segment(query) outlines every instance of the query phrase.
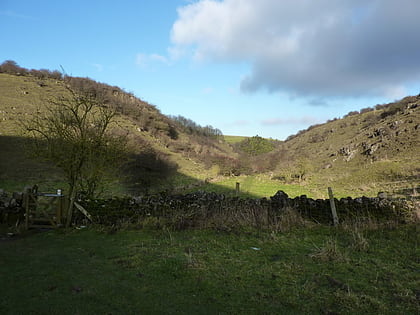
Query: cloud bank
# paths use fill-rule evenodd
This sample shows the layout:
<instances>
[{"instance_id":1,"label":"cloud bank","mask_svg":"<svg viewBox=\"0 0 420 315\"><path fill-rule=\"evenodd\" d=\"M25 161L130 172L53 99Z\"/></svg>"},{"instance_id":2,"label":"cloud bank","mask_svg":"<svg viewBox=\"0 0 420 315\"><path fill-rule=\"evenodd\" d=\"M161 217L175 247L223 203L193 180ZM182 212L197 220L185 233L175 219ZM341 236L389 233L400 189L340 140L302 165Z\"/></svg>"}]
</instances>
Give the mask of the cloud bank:
<instances>
[{"instance_id":1,"label":"cloud bank","mask_svg":"<svg viewBox=\"0 0 420 315\"><path fill-rule=\"evenodd\" d=\"M241 80L241 91L252 92L262 89L286 92L293 96L330 97L352 96L389 95L404 89L405 84L420 81L420 37L418 33L420 22L418 15L420 11L420 0L343 0L339 1L323 0L222 0L201 0L182 7L178 9L178 18L172 27L171 38L174 50L191 49L195 59L219 62L247 62L251 64L251 72Z\"/></svg>"}]
</instances>

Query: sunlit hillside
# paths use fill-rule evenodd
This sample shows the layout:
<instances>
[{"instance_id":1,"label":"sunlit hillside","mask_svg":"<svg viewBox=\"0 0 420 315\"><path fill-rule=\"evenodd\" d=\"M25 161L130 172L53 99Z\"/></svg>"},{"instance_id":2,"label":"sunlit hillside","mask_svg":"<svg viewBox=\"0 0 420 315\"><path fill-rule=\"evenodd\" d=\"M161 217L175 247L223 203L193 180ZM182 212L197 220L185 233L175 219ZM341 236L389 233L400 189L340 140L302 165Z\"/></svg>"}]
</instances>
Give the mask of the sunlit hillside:
<instances>
[{"instance_id":1,"label":"sunlit hillside","mask_svg":"<svg viewBox=\"0 0 420 315\"><path fill-rule=\"evenodd\" d=\"M135 194L168 190L173 192L190 191L196 189L233 189L235 182L247 183L249 195L268 196L278 187L283 189L288 184L292 192L324 197L326 186L332 186L339 195L373 195L383 190L398 194L412 193L419 186L420 166L420 96L411 96L391 104L379 105L350 113L340 119L334 119L323 124L312 126L283 141L253 137L223 136L221 131L210 126L201 126L182 116L169 117L164 115L156 108L122 89L85 78L66 77L65 82L59 73L46 70L27 70L19 67L10 73L0 72L0 186L16 189L36 183L51 186L64 185L60 171L51 164L36 160L25 147L26 135L22 123L35 115L42 114L51 101L66 93L66 85L77 91L93 93L115 108L118 112L113 131L127 137L129 146L129 157L120 167L118 178L108 185L110 194ZM271 187L265 190L260 187Z\"/></svg>"}]
</instances>

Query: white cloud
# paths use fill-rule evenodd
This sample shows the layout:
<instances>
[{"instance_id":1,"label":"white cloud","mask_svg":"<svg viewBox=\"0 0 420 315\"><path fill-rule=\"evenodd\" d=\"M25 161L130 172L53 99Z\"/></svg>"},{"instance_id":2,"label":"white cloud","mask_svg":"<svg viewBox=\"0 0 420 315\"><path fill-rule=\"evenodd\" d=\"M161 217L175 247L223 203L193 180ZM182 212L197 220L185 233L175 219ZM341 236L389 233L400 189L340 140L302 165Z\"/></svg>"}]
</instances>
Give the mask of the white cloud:
<instances>
[{"instance_id":1,"label":"white cloud","mask_svg":"<svg viewBox=\"0 0 420 315\"><path fill-rule=\"evenodd\" d=\"M312 116L304 116L302 117L281 118L271 118L261 121L261 124L264 125L274 126L281 125L298 125L302 124L309 125L316 124L322 122L320 119Z\"/></svg>"},{"instance_id":2,"label":"white cloud","mask_svg":"<svg viewBox=\"0 0 420 315\"><path fill-rule=\"evenodd\" d=\"M168 65L170 64L170 60L166 57L158 54L148 54L140 53L136 55L136 62L135 60L136 65L142 68L147 68L150 66L157 64L163 64Z\"/></svg>"},{"instance_id":3,"label":"white cloud","mask_svg":"<svg viewBox=\"0 0 420 315\"><path fill-rule=\"evenodd\" d=\"M140 53L136 55L136 64L141 67L145 67L147 65L148 57L146 54Z\"/></svg>"},{"instance_id":4,"label":"white cloud","mask_svg":"<svg viewBox=\"0 0 420 315\"><path fill-rule=\"evenodd\" d=\"M174 46L173 47L169 47L168 50L169 59L172 60L177 60L181 58L185 55L185 49L181 48L183 47L178 47Z\"/></svg>"},{"instance_id":5,"label":"white cloud","mask_svg":"<svg viewBox=\"0 0 420 315\"><path fill-rule=\"evenodd\" d=\"M163 63L168 64L169 61L168 60L165 56L160 55L156 54L152 54L150 55L149 56L150 60L159 62Z\"/></svg>"},{"instance_id":6,"label":"white cloud","mask_svg":"<svg viewBox=\"0 0 420 315\"><path fill-rule=\"evenodd\" d=\"M399 86L420 80L420 37L418 33L420 22L418 15L420 11L420 0L343 0L339 1L323 0L221 0L201 0L178 8L178 18L171 30L172 50L179 53L189 49L195 59L217 62L250 62L253 68L241 82L241 91L252 92L262 88L272 91L284 91L292 95L320 98L332 96L347 96L388 95L391 86Z\"/></svg>"},{"instance_id":7,"label":"white cloud","mask_svg":"<svg viewBox=\"0 0 420 315\"><path fill-rule=\"evenodd\" d=\"M408 94L407 89L403 86L400 85L396 86L391 86L385 89L385 94L388 98L397 100L402 98Z\"/></svg>"}]
</instances>

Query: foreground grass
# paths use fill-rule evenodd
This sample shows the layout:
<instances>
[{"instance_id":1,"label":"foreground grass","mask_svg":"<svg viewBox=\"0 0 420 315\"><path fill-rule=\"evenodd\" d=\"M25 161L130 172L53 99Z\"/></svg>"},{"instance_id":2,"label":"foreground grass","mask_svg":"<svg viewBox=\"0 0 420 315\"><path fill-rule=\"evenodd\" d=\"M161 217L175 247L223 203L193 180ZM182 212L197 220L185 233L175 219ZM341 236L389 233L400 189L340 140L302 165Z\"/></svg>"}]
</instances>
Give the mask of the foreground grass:
<instances>
[{"instance_id":1,"label":"foreground grass","mask_svg":"<svg viewBox=\"0 0 420 315\"><path fill-rule=\"evenodd\" d=\"M349 230L318 226L281 233L271 233L252 230L237 232L206 230L171 231L137 230L114 232L91 229L43 232L19 239L0 241L0 282L3 288L0 300L0 314L141 314L262 314L353 314L357 313L378 314L415 314L419 312L419 258L417 226L409 225L392 229L362 230Z\"/></svg>"}]
</instances>

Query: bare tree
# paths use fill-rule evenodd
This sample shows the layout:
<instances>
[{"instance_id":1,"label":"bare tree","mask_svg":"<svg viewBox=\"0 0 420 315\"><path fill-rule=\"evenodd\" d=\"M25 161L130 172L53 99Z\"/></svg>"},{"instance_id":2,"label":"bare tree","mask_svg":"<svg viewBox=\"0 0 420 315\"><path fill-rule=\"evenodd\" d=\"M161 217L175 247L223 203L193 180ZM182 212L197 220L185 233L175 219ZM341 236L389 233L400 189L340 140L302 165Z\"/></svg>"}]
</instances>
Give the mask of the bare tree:
<instances>
[{"instance_id":1,"label":"bare tree","mask_svg":"<svg viewBox=\"0 0 420 315\"><path fill-rule=\"evenodd\" d=\"M90 198L94 195L108 170L115 168L124 153L125 145L125 139L110 134L110 127L114 120L116 113L114 109L103 104L95 95L87 93L78 93L67 87L67 94L50 101L45 112L37 115L25 124L25 128L35 141L35 154L53 163L64 171L69 187L69 205L67 213L67 227L70 223L72 215L75 196L78 189L83 189Z\"/></svg>"}]
</instances>

